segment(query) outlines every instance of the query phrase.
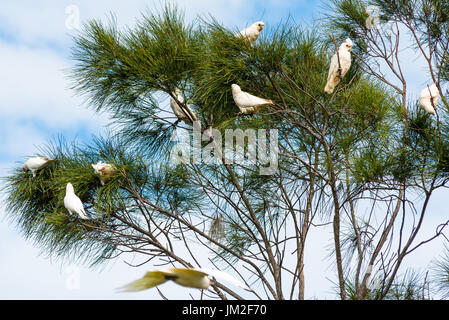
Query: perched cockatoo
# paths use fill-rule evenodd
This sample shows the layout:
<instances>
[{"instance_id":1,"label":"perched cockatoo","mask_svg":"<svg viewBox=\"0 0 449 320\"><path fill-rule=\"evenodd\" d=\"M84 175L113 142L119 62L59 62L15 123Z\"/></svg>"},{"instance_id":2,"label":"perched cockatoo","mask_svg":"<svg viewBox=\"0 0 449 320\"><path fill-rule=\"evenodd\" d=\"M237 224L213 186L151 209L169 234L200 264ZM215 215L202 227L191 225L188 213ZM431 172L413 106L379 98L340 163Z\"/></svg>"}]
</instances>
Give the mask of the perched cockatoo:
<instances>
[{"instance_id":1,"label":"perched cockatoo","mask_svg":"<svg viewBox=\"0 0 449 320\"><path fill-rule=\"evenodd\" d=\"M326 93L331 94L351 67L351 51L353 43L349 38L344 41L338 50L338 56L336 52L333 56L332 55L329 71L327 83L324 90ZM341 66L341 75L339 70Z\"/></svg>"},{"instance_id":2,"label":"perched cockatoo","mask_svg":"<svg viewBox=\"0 0 449 320\"><path fill-rule=\"evenodd\" d=\"M71 215L75 213L76 214L78 214L81 219L89 219L89 218L86 214L83 204L79 197L75 195L74 189L71 183L68 183L66 187L66 194L64 200L64 205Z\"/></svg>"},{"instance_id":3,"label":"perched cockatoo","mask_svg":"<svg viewBox=\"0 0 449 320\"><path fill-rule=\"evenodd\" d=\"M178 104L176 100L171 97L170 101L170 105L174 113L178 118L180 121L184 121L185 123L189 125L193 125L193 122L198 120L196 116L187 104L183 103L185 102L184 98L181 94L180 88L176 88L173 94L177 99L188 111L184 111L184 109Z\"/></svg>"},{"instance_id":4,"label":"perched cockatoo","mask_svg":"<svg viewBox=\"0 0 449 320\"><path fill-rule=\"evenodd\" d=\"M250 94L241 90L239 86L233 83L231 86L233 98L236 104L239 108L242 113L249 114L257 112L265 106L273 104L273 101L257 97Z\"/></svg>"},{"instance_id":5,"label":"perched cockatoo","mask_svg":"<svg viewBox=\"0 0 449 320\"><path fill-rule=\"evenodd\" d=\"M36 176L36 172L40 169L45 167L46 166L50 163L56 161L56 159L50 159L46 157L34 157L29 159L24 163L23 168L24 171L30 170L34 178Z\"/></svg>"},{"instance_id":6,"label":"perched cockatoo","mask_svg":"<svg viewBox=\"0 0 449 320\"><path fill-rule=\"evenodd\" d=\"M92 166L96 173L99 175L100 179L102 185L106 184L105 183L108 179L115 171L116 170L114 166L110 164L104 163L103 164L100 160L97 164L92 164Z\"/></svg>"},{"instance_id":7,"label":"perched cockatoo","mask_svg":"<svg viewBox=\"0 0 449 320\"><path fill-rule=\"evenodd\" d=\"M206 269L192 269L170 268L168 269L161 269L147 272L144 277L128 284L120 288L122 292L135 292L145 290L162 284L169 280L173 281L179 285L186 287L201 289L206 289L213 283L209 276L220 278L244 289L251 290L247 286L238 280L226 273L218 270Z\"/></svg>"},{"instance_id":8,"label":"perched cockatoo","mask_svg":"<svg viewBox=\"0 0 449 320\"><path fill-rule=\"evenodd\" d=\"M420 92L419 101L419 106L423 109L429 113L434 114L435 114L435 110L434 106L436 106L439 100L439 91L436 85L434 84L432 85L427 87Z\"/></svg>"},{"instance_id":9,"label":"perched cockatoo","mask_svg":"<svg viewBox=\"0 0 449 320\"><path fill-rule=\"evenodd\" d=\"M253 23L250 27L249 27L241 31L236 34L236 37L241 37L246 38L247 41L252 47L259 36L261 34L260 33L264 27L264 22L260 21Z\"/></svg>"}]
</instances>

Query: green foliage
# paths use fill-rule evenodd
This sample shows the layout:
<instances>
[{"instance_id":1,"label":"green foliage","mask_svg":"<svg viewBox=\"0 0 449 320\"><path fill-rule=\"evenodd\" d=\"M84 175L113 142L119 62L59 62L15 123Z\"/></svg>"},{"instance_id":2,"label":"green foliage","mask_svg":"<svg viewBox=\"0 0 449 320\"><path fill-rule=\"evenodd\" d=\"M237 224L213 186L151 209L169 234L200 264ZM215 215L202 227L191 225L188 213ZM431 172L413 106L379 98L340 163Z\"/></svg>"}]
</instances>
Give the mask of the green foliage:
<instances>
[{"instance_id":1,"label":"green foliage","mask_svg":"<svg viewBox=\"0 0 449 320\"><path fill-rule=\"evenodd\" d=\"M386 300L425 300L429 299L428 284L429 286L428 280L424 274L417 273L411 270L407 270L403 275L397 277L396 281L392 282L391 288L388 293L383 299ZM379 300L386 285L386 284L382 279L382 275L377 279L373 279L374 283L370 287L366 295L365 300ZM355 288L355 284L349 281L346 285L346 290L348 294L348 298L352 300L358 300Z\"/></svg>"},{"instance_id":2,"label":"green foliage","mask_svg":"<svg viewBox=\"0 0 449 320\"><path fill-rule=\"evenodd\" d=\"M172 145L170 138L175 127L171 121L167 121L168 109L159 102L179 86L204 126L211 125L223 131L228 128L278 128L281 142L291 143L299 157L312 157L311 144L319 149L320 145L315 136L297 124L312 125L319 130L326 128L333 158L342 170L345 165L341 153L348 154L371 141L386 140L378 134L386 135L391 99L387 91L374 82L361 76L356 63L341 85L341 93L332 100L322 92L327 76L329 53L335 50L332 43L324 43L316 33L303 31L290 21L263 32L254 48L212 19L199 25L185 23L183 13L168 5L161 14L144 15L134 28L119 31L113 16L106 24L94 20L85 25L83 32L74 39L73 59L76 63L72 74L73 88L86 97L95 111L107 113L112 119L115 137L95 140L94 145L81 147L60 142L41 153L57 158L56 163L40 171L36 180L18 170L7 178L7 187L9 211L26 235L34 238L52 253L65 254L78 247L91 245L97 257L108 245L96 247L103 234L68 218L63 203L66 183L71 182L90 215L101 222L112 225L118 223L116 215L126 209L138 216L138 209L130 201L130 187L140 190L140 196L170 212L195 215L212 205L204 195L204 181L199 181L192 169L197 168L235 201L240 197L235 186L236 180L240 183L258 219L270 229L267 203L275 204L280 197L275 191L283 179L259 175L257 164L242 166L230 165L233 175L221 167L201 165L197 167L165 165ZM237 117L238 110L233 100L230 88L232 82L240 85L244 90L277 102L274 111L286 108L298 114L288 117L283 112L241 118ZM241 253L254 244L238 226L239 214L232 209L224 221L227 245ZM355 160L360 180L371 180L383 171L380 158L374 162L375 144L370 145L371 160L361 163L363 155ZM99 160L114 165L117 171L103 187L90 164ZM286 170L291 180L307 172L288 157L279 157L280 172ZM317 165L326 167L331 159L319 151ZM285 213L279 209L276 217L281 218ZM156 219L164 219L163 215L154 214ZM246 205L242 203L240 210L247 211Z\"/></svg>"},{"instance_id":3,"label":"green foliage","mask_svg":"<svg viewBox=\"0 0 449 320\"><path fill-rule=\"evenodd\" d=\"M449 248L446 247L442 255L438 259L434 260L431 267L432 271L433 279L432 279L436 284L438 291L441 295L443 299L449 298Z\"/></svg>"},{"instance_id":4,"label":"green foliage","mask_svg":"<svg viewBox=\"0 0 449 320\"><path fill-rule=\"evenodd\" d=\"M10 218L15 221L27 238L32 238L46 252L57 257L71 256L82 261L94 263L102 262L114 253L114 246L103 241L109 234L98 232L95 227L102 226L114 226L114 220L109 215L125 205L122 193L121 186L129 182L138 185L143 183L142 166L135 154L131 154L125 150L117 148L113 140L96 139L93 146L82 147L75 144L70 145L60 139L41 149L41 154L45 154L55 158L55 162L37 172L37 176L33 178L30 172L26 172L16 169L11 176L4 178L5 184L4 189L8 195L7 201ZM66 186L70 182L74 185L75 192L84 204L92 219L87 222L81 221L78 217L70 216L63 204ZM113 164L117 170L105 186L101 186L99 178L90 165L100 160Z\"/></svg>"}]
</instances>

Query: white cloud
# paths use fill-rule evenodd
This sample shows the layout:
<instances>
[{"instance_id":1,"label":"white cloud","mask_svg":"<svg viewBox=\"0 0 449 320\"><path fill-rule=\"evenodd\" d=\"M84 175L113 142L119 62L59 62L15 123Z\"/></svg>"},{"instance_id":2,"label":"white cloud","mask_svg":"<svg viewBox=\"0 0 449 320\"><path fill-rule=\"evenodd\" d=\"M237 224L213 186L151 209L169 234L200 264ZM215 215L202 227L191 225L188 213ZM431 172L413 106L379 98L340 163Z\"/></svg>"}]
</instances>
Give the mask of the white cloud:
<instances>
[{"instance_id":1,"label":"white cloud","mask_svg":"<svg viewBox=\"0 0 449 320\"><path fill-rule=\"evenodd\" d=\"M65 9L73 4L79 8L81 23L93 18L105 19L110 12L114 13L120 26L128 25L133 26L140 14L148 9L160 8L163 2L157 1L136 0L127 2L102 0L93 2L85 0L61 1L44 0L38 2L34 1L8 2L2 4L2 9L0 13L0 29L6 30L7 34L14 35L17 41L39 46L45 44L59 42L69 43L71 39L66 36L74 32L66 28L66 20L68 16ZM181 9L185 9L187 19L194 19L198 13L205 14L209 13L218 17L228 24L242 23L242 19L253 9L256 1L226 0L215 1L203 0L181 0L175 1Z\"/></svg>"},{"instance_id":2,"label":"white cloud","mask_svg":"<svg viewBox=\"0 0 449 320\"><path fill-rule=\"evenodd\" d=\"M67 58L72 41L69 35L75 33L66 28L65 22L67 18L66 7L73 4L79 7L81 21L85 22L93 18L106 19L109 12L116 13L119 26L134 25L141 12L161 5L160 1L149 2L145 1L121 2L99 1L93 2L89 1L57 2L46 0L38 3L34 1L25 1L18 3L8 2L2 5L0 16L0 30L5 31L7 37L0 36L0 68L2 72L0 118L20 119L29 118L44 122L49 128L69 128L81 125L86 126L96 133L98 126L103 126L108 122L104 117L100 117L83 105L84 100L69 89L70 83L67 77L72 62ZM187 18L191 20L199 13L211 13L231 24L245 25L244 16L252 5L239 0L221 1L214 1L212 5L210 1L202 0L192 1L182 0L177 2L181 8L185 8Z\"/></svg>"},{"instance_id":3,"label":"white cloud","mask_svg":"<svg viewBox=\"0 0 449 320\"><path fill-rule=\"evenodd\" d=\"M32 154L36 151L36 146L41 145L46 141L42 132L28 124L22 124L14 122L1 123L0 132L0 151L4 157L20 157Z\"/></svg>"},{"instance_id":4,"label":"white cloud","mask_svg":"<svg viewBox=\"0 0 449 320\"><path fill-rule=\"evenodd\" d=\"M0 109L0 119L13 118L19 119L30 118L45 122L47 126L58 128L67 128L81 122L85 125L94 127L103 122L93 112L83 107L81 98L74 96L74 92L68 89L70 84L64 71L69 69L69 63L57 53L49 49L39 48L32 49L26 46L0 42L0 68L2 72L2 89L0 93L0 99L2 103Z\"/></svg>"}]
</instances>

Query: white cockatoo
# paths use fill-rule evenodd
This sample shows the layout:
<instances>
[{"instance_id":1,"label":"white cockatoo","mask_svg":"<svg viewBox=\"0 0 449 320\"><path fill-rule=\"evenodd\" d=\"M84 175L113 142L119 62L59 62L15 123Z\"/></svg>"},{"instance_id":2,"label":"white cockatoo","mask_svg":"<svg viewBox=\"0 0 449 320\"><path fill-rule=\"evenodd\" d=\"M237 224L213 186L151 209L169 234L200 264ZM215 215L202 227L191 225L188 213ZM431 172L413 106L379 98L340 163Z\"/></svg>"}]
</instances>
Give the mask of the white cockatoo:
<instances>
[{"instance_id":1,"label":"white cockatoo","mask_svg":"<svg viewBox=\"0 0 449 320\"><path fill-rule=\"evenodd\" d=\"M260 21L253 23L250 27L249 27L237 33L236 36L239 37L246 38L247 41L252 47L259 36L261 34L260 33L264 27L264 22Z\"/></svg>"},{"instance_id":2,"label":"white cockatoo","mask_svg":"<svg viewBox=\"0 0 449 320\"><path fill-rule=\"evenodd\" d=\"M66 187L66 194L64 200L64 205L71 215L74 214L78 214L78 216L82 219L89 219L85 212L83 204L79 197L75 194L73 186L71 183L68 183Z\"/></svg>"},{"instance_id":3,"label":"white cockatoo","mask_svg":"<svg viewBox=\"0 0 449 320\"><path fill-rule=\"evenodd\" d=\"M92 164L92 166L96 173L99 175L100 179L102 185L106 184L105 183L108 179L115 171L116 170L114 166L110 164L104 163L103 164L100 160L97 164Z\"/></svg>"},{"instance_id":4,"label":"white cockatoo","mask_svg":"<svg viewBox=\"0 0 449 320\"><path fill-rule=\"evenodd\" d=\"M419 101L419 106L427 112L431 114L435 114L435 108L439 100L440 93L436 85L432 83L432 85L427 87L420 92Z\"/></svg>"},{"instance_id":5,"label":"white cockatoo","mask_svg":"<svg viewBox=\"0 0 449 320\"><path fill-rule=\"evenodd\" d=\"M45 167L46 166L50 163L56 161L56 159L50 159L46 157L34 157L29 159L24 163L23 168L24 171L30 170L34 178L36 176L36 172L40 169Z\"/></svg>"},{"instance_id":6,"label":"white cockatoo","mask_svg":"<svg viewBox=\"0 0 449 320\"><path fill-rule=\"evenodd\" d=\"M196 116L187 104L184 103L185 101L184 97L181 94L181 92L179 88L175 88L175 90L173 94L177 99L188 111L184 111L174 98L172 96L170 100L170 105L174 113L178 118L180 121L184 121L185 123L189 125L193 125L193 122L198 120Z\"/></svg>"},{"instance_id":7,"label":"white cockatoo","mask_svg":"<svg viewBox=\"0 0 449 320\"><path fill-rule=\"evenodd\" d=\"M236 104L239 108L242 113L249 114L258 112L259 110L268 105L272 105L273 101L257 97L241 90L241 88L236 84L232 84L231 86L233 98Z\"/></svg>"},{"instance_id":8,"label":"white cockatoo","mask_svg":"<svg viewBox=\"0 0 449 320\"><path fill-rule=\"evenodd\" d=\"M351 51L353 43L349 38L344 41L338 50L338 56L336 52L332 57L329 70L327 83L324 90L326 93L331 94L351 67Z\"/></svg>"},{"instance_id":9,"label":"white cockatoo","mask_svg":"<svg viewBox=\"0 0 449 320\"><path fill-rule=\"evenodd\" d=\"M136 292L152 288L171 280L181 286L200 289L206 289L214 282L208 277L210 276L223 279L235 285L245 289L252 290L238 280L226 273L218 270L208 269L195 269L173 268L169 268L167 269L161 269L147 272L144 277L119 288L122 292Z\"/></svg>"}]
</instances>

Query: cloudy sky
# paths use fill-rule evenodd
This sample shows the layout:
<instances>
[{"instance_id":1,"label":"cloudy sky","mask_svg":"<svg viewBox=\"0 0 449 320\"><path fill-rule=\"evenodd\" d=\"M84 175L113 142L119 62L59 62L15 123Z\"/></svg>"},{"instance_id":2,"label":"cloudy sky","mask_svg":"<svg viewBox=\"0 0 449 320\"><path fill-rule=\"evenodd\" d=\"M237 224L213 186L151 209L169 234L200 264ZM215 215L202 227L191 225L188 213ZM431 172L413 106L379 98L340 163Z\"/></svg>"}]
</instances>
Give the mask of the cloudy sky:
<instances>
[{"instance_id":1,"label":"cloudy sky","mask_svg":"<svg viewBox=\"0 0 449 320\"><path fill-rule=\"evenodd\" d=\"M19 1L2 1L0 11L0 176L5 176L11 168L23 162L25 158L38 152L36 146L42 145L55 136L62 135L68 140L89 141L92 135L101 134L108 119L92 112L74 92L70 90L66 75L72 64L70 60L71 36L76 32L67 27L68 18L72 8L78 9L81 23L93 18L106 19L110 12L115 13L119 26L133 25L140 12L160 7L163 1L146 0L112 1L63 1L49 0L33 1L23 0ZM154 291L125 295L115 293L113 289L142 275L149 267L131 268L120 258L102 269L91 270L81 266L62 264L39 254L37 247L25 240L15 227L5 218L4 209L0 207L0 293L0 299L159 299L159 295ZM290 14L297 22L306 22L319 15L319 1L309 0L286 1L282 0L261 1L225 0L177 0L178 5L185 9L188 19L192 19L198 14L212 14L227 27L241 29L258 20L263 20L268 27L278 23ZM323 248L329 239L313 234L309 240L317 250L311 250L306 271L308 284L306 297L333 297L330 289L332 285L323 273L332 277L332 273L322 261L326 254ZM431 251L421 251L407 263L424 268L439 249L438 245ZM164 291L170 298L188 298L187 291L174 290L174 284L165 284ZM415 77L420 71L420 65L411 54L409 58L413 68L408 69L408 76ZM433 232L434 224L431 218L426 226L429 233ZM442 201L435 204L436 217L443 206L438 206ZM418 87L426 81L420 78L414 83Z\"/></svg>"}]
</instances>

